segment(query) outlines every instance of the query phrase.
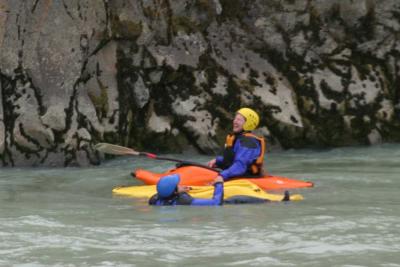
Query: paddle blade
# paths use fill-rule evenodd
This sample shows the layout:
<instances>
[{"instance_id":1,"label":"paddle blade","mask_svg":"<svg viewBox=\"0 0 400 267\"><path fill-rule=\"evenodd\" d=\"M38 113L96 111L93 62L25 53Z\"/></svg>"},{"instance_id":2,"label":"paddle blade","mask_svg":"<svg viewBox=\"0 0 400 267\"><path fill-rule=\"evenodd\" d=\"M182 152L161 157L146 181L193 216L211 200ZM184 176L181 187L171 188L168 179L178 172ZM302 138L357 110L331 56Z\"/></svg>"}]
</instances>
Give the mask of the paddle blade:
<instances>
[{"instance_id":1,"label":"paddle blade","mask_svg":"<svg viewBox=\"0 0 400 267\"><path fill-rule=\"evenodd\" d=\"M105 143L99 143L95 145L95 149L102 153L116 155L139 155L139 152L136 151L130 148L125 147L111 144Z\"/></svg>"}]
</instances>

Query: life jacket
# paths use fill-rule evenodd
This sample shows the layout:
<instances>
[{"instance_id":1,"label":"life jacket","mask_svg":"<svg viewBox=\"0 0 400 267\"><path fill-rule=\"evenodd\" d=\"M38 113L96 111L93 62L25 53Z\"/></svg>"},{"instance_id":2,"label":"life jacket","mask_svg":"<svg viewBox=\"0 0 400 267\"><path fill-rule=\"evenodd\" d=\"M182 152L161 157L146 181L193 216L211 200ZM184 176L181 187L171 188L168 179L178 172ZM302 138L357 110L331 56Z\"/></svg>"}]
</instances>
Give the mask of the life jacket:
<instances>
[{"instance_id":1,"label":"life jacket","mask_svg":"<svg viewBox=\"0 0 400 267\"><path fill-rule=\"evenodd\" d=\"M265 139L254 134L250 132L245 132L240 134L227 134L224 150L223 155L224 160L221 167L224 169L229 168L233 163L234 157L234 153L233 148L236 141L244 137L253 138L259 141L261 150L259 157L248 167L248 173L251 175L263 175L263 165L265 149Z\"/></svg>"}]
</instances>

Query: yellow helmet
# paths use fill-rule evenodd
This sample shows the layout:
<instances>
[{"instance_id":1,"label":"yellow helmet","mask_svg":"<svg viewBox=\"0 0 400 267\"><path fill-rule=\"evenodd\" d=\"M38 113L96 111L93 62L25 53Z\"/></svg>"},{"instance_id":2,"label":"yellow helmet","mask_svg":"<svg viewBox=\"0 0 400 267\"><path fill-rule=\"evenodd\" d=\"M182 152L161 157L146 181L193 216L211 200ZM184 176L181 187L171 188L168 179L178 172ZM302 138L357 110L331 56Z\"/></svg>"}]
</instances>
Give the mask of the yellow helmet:
<instances>
[{"instance_id":1,"label":"yellow helmet","mask_svg":"<svg viewBox=\"0 0 400 267\"><path fill-rule=\"evenodd\" d=\"M257 127L259 123L259 117L257 113L253 110L249 108L242 108L238 110L237 113L242 115L246 120L246 121L243 126L243 130L247 131L251 131L257 128Z\"/></svg>"}]
</instances>

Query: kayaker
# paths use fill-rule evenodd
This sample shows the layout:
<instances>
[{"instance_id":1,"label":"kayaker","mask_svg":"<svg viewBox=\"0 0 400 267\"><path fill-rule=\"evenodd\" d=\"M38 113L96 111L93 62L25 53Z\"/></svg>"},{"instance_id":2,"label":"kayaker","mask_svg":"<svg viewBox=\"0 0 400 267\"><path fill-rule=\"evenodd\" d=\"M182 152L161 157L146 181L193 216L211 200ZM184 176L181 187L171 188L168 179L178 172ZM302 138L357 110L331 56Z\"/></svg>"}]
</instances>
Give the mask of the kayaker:
<instances>
[{"instance_id":1,"label":"kayaker","mask_svg":"<svg viewBox=\"0 0 400 267\"><path fill-rule=\"evenodd\" d=\"M184 205L201 206L217 206L223 204L223 193L224 189L222 176L217 177L214 181L214 191L212 199L206 199L194 198L190 196L187 192L189 188L187 187L178 185L181 177L177 174L173 174L162 177L157 184L157 194L153 195L149 200L149 205L164 206Z\"/></svg>"},{"instance_id":2,"label":"kayaker","mask_svg":"<svg viewBox=\"0 0 400 267\"><path fill-rule=\"evenodd\" d=\"M233 132L227 136L224 150L222 156L218 156L214 159L208 162L208 166L212 168L216 167L222 169L218 177L222 177L225 182L226 181L234 177L253 176L255 177L263 175L263 164L265 149L265 143L264 139L253 134L252 131L256 129L259 123L259 116L254 110L245 107L238 110L233 120L232 128Z\"/></svg>"}]
</instances>

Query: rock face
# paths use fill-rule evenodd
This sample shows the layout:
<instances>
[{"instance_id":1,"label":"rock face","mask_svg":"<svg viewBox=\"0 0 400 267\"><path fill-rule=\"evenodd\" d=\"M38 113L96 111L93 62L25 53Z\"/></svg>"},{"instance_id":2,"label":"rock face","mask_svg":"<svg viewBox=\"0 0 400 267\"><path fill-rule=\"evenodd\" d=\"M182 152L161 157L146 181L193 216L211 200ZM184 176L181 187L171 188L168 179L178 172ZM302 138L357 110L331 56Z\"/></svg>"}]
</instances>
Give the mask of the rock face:
<instances>
[{"instance_id":1,"label":"rock face","mask_svg":"<svg viewBox=\"0 0 400 267\"><path fill-rule=\"evenodd\" d=\"M98 142L117 143L142 150L178 152L193 147L201 152L216 153L230 127L233 113L242 106L252 107L261 114L261 134L266 135L271 145L286 148L338 146L400 141L400 2L396 0L269 1L255 0L217 0L157 1L133 0L94 1L86 0L54 1L50 0L0 0L0 159L4 166L27 166L48 165L59 166L97 164L100 156L92 148Z\"/></svg>"}]
</instances>

